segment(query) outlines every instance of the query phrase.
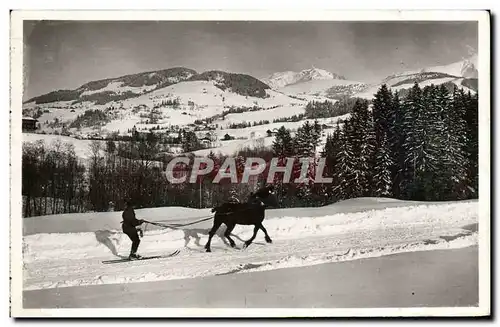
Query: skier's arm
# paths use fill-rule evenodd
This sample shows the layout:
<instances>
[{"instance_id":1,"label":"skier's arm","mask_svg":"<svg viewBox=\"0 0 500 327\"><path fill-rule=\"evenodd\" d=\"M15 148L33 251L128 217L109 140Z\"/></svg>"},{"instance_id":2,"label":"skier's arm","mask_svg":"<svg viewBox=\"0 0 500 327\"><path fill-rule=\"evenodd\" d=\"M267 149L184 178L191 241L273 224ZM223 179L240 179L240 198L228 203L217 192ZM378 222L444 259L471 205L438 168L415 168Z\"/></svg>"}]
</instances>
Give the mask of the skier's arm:
<instances>
[{"instance_id":1,"label":"skier's arm","mask_svg":"<svg viewBox=\"0 0 500 327\"><path fill-rule=\"evenodd\" d=\"M141 219L137 219L135 215L135 213L136 212L132 211L133 217L133 222L134 226L138 226L142 224L144 221Z\"/></svg>"}]
</instances>

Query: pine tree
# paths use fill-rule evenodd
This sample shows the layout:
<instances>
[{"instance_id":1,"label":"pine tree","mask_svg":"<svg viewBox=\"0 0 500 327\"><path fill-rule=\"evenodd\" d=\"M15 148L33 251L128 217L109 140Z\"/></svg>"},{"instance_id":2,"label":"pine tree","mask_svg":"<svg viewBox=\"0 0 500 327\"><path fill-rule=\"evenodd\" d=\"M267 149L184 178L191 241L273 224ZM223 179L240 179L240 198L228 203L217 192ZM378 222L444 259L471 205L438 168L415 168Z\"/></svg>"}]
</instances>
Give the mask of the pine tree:
<instances>
[{"instance_id":1,"label":"pine tree","mask_svg":"<svg viewBox=\"0 0 500 327\"><path fill-rule=\"evenodd\" d=\"M356 182L358 186L354 194L356 196L366 196L370 194L371 190L370 184L371 180L374 145L375 138L374 136L372 115L368 110L368 102L365 100L357 100L354 106L350 121L350 128L346 130L346 136L352 146L352 150L354 155L354 165L355 169L354 174Z\"/></svg>"},{"instance_id":2,"label":"pine tree","mask_svg":"<svg viewBox=\"0 0 500 327\"><path fill-rule=\"evenodd\" d=\"M302 158L314 158L315 154L315 144L319 143L315 134L315 127L307 121L299 128L293 140L294 152L295 156L294 160L294 164L292 172L292 181L300 177L301 173L302 164L300 160ZM311 192L310 188L311 186L309 182L303 182L297 183L293 182L287 186L287 193L292 193L297 195L300 203L304 205L310 202Z\"/></svg>"},{"instance_id":3,"label":"pine tree","mask_svg":"<svg viewBox=\"0 0 500 327\"><path fill-rule=\"evenodd\" d=\"M328 185L324 185L324 190L328 195L330 197L334 195L333 191L339 184L339 180L337 168L340 155L341 145L340 132L341 134L339 122L333 134L327 136L325 146L321 155L325 158L325 163L324 176L332 178L332 182Z\"/></svg>"},{"instance_id":4,"label":"pine tree","mask_svg":"<svg viewBox=\"0 0 500 327\"><path fill-rule=\"evenodd\" d=\"M307 167L306 175L302 181L302 170L303 163L297 157L295 161L293 173L293 178L300 178L301 180L297 183L295 183L295 192L302 206L311 206L312 191L312 187L314 184L313 165L315 164L311 161Z\"/></svg>"},{"instance_id":5,"label":"pine tree","mask_svg":"<svg viewBox=\"0 0 500 327\"><path fill-rule=\"evenodd\" d=\"M438 93L438 88L433 85L424 87L422 94L423 108L421 113L422 141L418 161L417 172L423 200L441 199L446 192L444 187L444 183L435 183L442 180L445 175L445 168L443 164L443 155L446 150L445 140L443 131L445 130L444 121L442 117L441 107L438 103L439 98Z\"/></svg>"},{"instance_id":6,"label":"pine tree","mask_svg":"<svg viewBox=\"0 0 500 327\"><path fill-rule=\"evenodd\" d=\"M245 168L245 158L242 156L240 155L235 158L236 170L238 182L241 182L242 178Z\"/></svg>"},{"instance_id":7,"label":"pine tree","mask_svg":"<svg viewBox=\"0 0 500 327\"><path fill-rule=\"evenodd\" d=\"M463 137L465 130L465 125L461 115L460 110L454 110L449 92L445 86L436 87L435 105L442 122L441 152L438 164L439 173L435 180L435 184L440 186L439 192L435 196L441 199L457 199L458 194L462 192L458 190L464 187L463 179L465 176L465 171L463 170L465 157L463 151Z\"/></svg>"},{"instance_id":8,"label":"pine tree","mask_svg":"<svg viewBox=\"0 0 500 327\"><path fill-rule=\"evenodd\" d=\"M364 173L365 185L363 193L364 196L371 196L373 192L373 171L375 163L376 157L376 137L375 132L372 112L368 111L367 119L368 119L365 127L364 140L361 150L360 156L363 160Z\"/></svg>"},{"instance_id":9,"label":"pine tree","mask_svg":"<svg viewBox=\"0 0 500 327\"><path fill-rule=\"evenodd\" d=\"M416 81L414 85L409 91L408 94L403 103L404 110L402 120L402 133L405 137L403 147L405 156L404 161L404 166L402 167L401 184L401 190L405 197L412 198L419 192L417 180L417 168L419 156L423 142L423 135L425 122L422 114L424 105L422 101L422 91Z\"/></svg>"},{"instance_id":10,"label":"pine tree","mask_svg":"<svg viewBox=\"0 0 500 327\"><path fill-rule=\"evenodd\" d=\"M300 157L310 157L314 155L314 127L307 121L300 127L299 127L295 136L294 141L295 153Z\"/></svg>"},{"instance_id":11,"label":"pine tree","mask_svg":"<svg viewBox=\"0 0 500 327\"><path fill-rule=\"evenodd\" d=\"M477 92L473 97L469 92L467 95L468 99L467 104L467 108L465 118L467 128L466 151L468 158L468 166L467 181L470 191L470 196L477 198L478 196L478 164L479 146L478 123L479 116L478 107L478 96Z\"/></svg>"},{"instance_id":12,"label":"pine tree","mask_svg":"<svg viewBox=\"0 0 500 327\"><path fill-rule=\"evenodd\" d=\"M313 147L313 153L316 154L316 150L320 142L322 135L322 128L318 121L316 120L315 120L313 125L311 138Z\"/></svg>"},{"instance_id":13,"label":"pine tree","mask_svg":"<svg viewBox=\"0 0 500 327\"><path fill-rule=\"evenodd\" d=\"M401 195L401 187L404 174L406 154L403 145L406 139L404 132L403 124L405 115L405 108L401 103L398 92L394 92L392 99L392 104L390 108L391 113L389 115L390 122L389 123L387 139L388 145L390 152L390 157L393 164L391 170L391 178L393 182L392 193L398 199Z\"/></svg>"},{"instance_id":14,"label":"pine tree","mask_svg":"<svg viewBox=\"0 0 500 327\"><path fill-rule=\"evenodd\" d=\"M390 154L389 144L386 139L382 138L380 141L380 144L376 151L375 160L373 183L374 190L373 195L377 197L388 197L392 196L392 181L391 170L393 163Z\"/></svg>"},{"instance_id":15,"label":"pine tree","mask_svg":"<svg viewBox=\"0 0 500 327\"><path fill-rule=\"evenodd\" d=\"M281 167L286 166L287 158L293 158L295 150L294 147L294 140L291 135L290 131L283 126L281 126L278 130L276 134L275 139L272 146L274 156L278 159L277 166ZM293 175L292 178L292 183L288 183L289 181L285 184L283 183L284 173L276 173L274 177L273 185L275 185L276 191L279 197L283 197L287 194L289 194L290 189L293 188Z\"/></svg>"},{"instance_id":16,"label":"pine tree","mask_svg":"<svg viewBox=\"0 0 500 327\"><path fill-rule=\"evenodd\" d=\"M191 131L186 131L188 132L183 132L182 138L182 142L183 150L185 153L195 151L200 149L201 145L195 133Z\"/></svg>"},{"instance_id":17,"label":"pine tree","mask_svg":"<svg viewBox=\"0 0 500 327\"><path fill-rule=\"evenodd\" d=\"M335 169L338 173L339 182L338 186L334 190L335 196L339 199L346 199L359 196L359 188L357 180L355 162L355 155L353 150L352 137L352 124L350 120L346 120L344 123L344 128L340 130L339 137L340 150L338 154L338 160Z\"/></svg>"},{"instance_id":18,"label":"pine tree","mask_svg":"<svg viewBox=\"0 0 500 327\"><path fill-rule=\"evenodd\" d=\"M453 146L449 148L450 152L449 154L451 171L452 193L454 197L465 198L477 191L477 183L474 182L474 175L477 176L477 157L478 153L477 142L477 111L477 103L474 105L472 101L472 96L455 87L453 93L453 98L450 110L450 114L447 116L450 127L451 140Z\"/></svg>"},{"instance_id":19,"label":"pine tree","mask_svg":"<svg viewBox=\"0 0 500 327\"><path fill-rule=\"evenodd\" d=\"M393 109L392 105L393 101L393 97L391 91L388 89L386 84L383 84L374 96L372 109L376 142L376 148L380 147L382 142L385 141L389 133L389 129L391 121L391 117L393 114Z\"/></svg>"},{"instance_id":20,"label":"pine tree","mask_svg":"<svg viewBox=\"0 0 500 327\"><path fill-rule=\"evenodd\" d=\"M383 84L374 96L372 110L375 139L374 144L374 156L372 164L374 168L373 184L373 194L376 196L385 196L392 195L394 190L393 182L398 171L396 166L397 160L397 154L392 151L398 151L393 143L397 142L396 137L396 132L395 120L398 113L396 112L399 99L391 93L386 84ZM387 183L390 182L389 186L391 190L387 190ZM388 168L389 176L386 175Z\"/></svg>"}]
</instances>

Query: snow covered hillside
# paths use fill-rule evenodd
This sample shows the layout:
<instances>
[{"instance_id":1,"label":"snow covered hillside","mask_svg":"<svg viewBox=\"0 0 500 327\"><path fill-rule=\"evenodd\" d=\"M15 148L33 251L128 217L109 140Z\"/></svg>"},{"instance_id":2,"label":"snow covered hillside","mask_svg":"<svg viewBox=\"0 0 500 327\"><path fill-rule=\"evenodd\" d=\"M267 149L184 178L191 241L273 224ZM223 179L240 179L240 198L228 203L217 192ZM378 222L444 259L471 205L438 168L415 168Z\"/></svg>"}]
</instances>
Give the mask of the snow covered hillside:
<instances>
[{"instance_id":1,"label":"snow covered hillside","mask_svg":"<svg viewBox=\"0 0 500 327\"><path fill-rule=\"evenodd\" d=\"M313 68L295 72L290 71L275 73L262 80L272 88L282 93L296 97L308 98L309 97L322 97L326 99L336 99L344 97L348 97L367 88L364 83L348 80L343 76L317 68Z\"/></svg>"},{"instance_id":2,"label":"snow covered hillside","mask_svg":"<svg viewBox=\"0 0 500 327\"><path fill-rule=\"evenodd\" d=\"M168 253L180 248L182 253L172 258L104 265L100 261L129 254L130 242L119 229L120 212L50 216L24 219L24 242L23 249L25 290L86 285L126 283L191 278L214 275L305 266L377 256L401 252L466 247L477 243L478 205L477 201L434 203L408 202L389 199L362 198L349 200L322 208L279 209L266 211L265 227L273 240L273 244L266 244L260 231L252 245L244 250L231 248L216 236L212 243L212 253L204 253L203 246L207 239L207 231L211 226L211 221L200 223L177 230L147 228L138 252L144 255ZM137 209L137 217L152 221L193 222L208 215L209 209L168 208ZM251 236L253 228L238 225L232 233L238 246ZM223 233L225 227L220 227L219 236Z\"/></svg>"},{"instance_id":3,"label":"snow covered hillside","mask_svg":"<svg viewBox=\"0 0 500 327\"><path fill-rule=\"evenodd\" d=\"M429 67L425 67L419 70L407 71L394 74L384 78L381 82L371 85L364 90L356 94L357 97L369 99L373 98L373 93L374 95L383 83L395 91L399 91L411 88L416 81L421 88L432 84L437 85L445 84L451 86L455 85L466 92L470 91L473 94L477 92L477 79L478 75L477 66L477 53L470 57L454 63Z\"/></svg>"},{"instance_id":4,"label":"snow covered hillside","mask_svg":"<svg viewBox=\"0 0 500 327\"><path fill-rule=\"evenodd\" d=\"M395 74L394 77L399 76L409 75L423 73L440 73L447 74L453 76L465 78L478 78L478 73L477 69L478 65L478 54L472 54L469 58L465 58L459 61L448 64L440 65L433 66L420 69L420 70L404 72L403 73Z\"/></svg>"},{"instance_id":5,"label":"snow covered hillside","mask_svg":"<svg viewBox=\"0 0 500 327\"><path fill-rule=\"evenodd\" d=\"M322 96L328 98L338 98L354 96L357 93L366 88L365 84L360 82L344 80L312 80L306 82L289 85L278 90L284 93L298 96L309 95Z\"/></svg>"},{"instance_id":6,"label":"snow covered hillside","mask_svg":"<svg viewBox=\"0 0 500 327\"><path fill-rule=\"evenodd\" d=\"M89 102L97 104L105 104L111 101L117 100L121 100L132 97L182 81L190 78L197 74L194 70L182 67L177 67L168 69L128 75L89 82L74 90L58 90L29 99L25 103L32 104L39 104L59 102L71 102L75 104L83 102Z\"/></svg>"},{"instance_id":7,"label":"snow covered hillside","mask_svg":"<svg viewBox=\"0 0 500 327\"><path fill-rule=\"evenodd\" d=\"M213 125L217 124L227 127L230 123L246 121L251 123L265 119L270 120L292 116L304 112L304 108L309 100L293 98L281 93L267 89L263 91L266 96L260 97L240 94L229 88L220 88L220 82L213 80L190 80L163 87L149 92L125 99L104 104L88 102L74 103L70 101L58 101L47 103L28 102L23 106L24 115L36 116L40 125L39 131L43 131L49 134L62 130L68 134L84 137L100 135L104 136L116 132L121 135L129 133L134 126L139 130L148 130L153 127L168 128L175 126L185 127L198 121L220 115L231 108L242 108L240 113L235 113L226 120L215 118ZM97 117L83 117L88 110L99 110L105 113ZM317 97L311 97L316 100L322 99Z\"/></svg>"}]
</instances>

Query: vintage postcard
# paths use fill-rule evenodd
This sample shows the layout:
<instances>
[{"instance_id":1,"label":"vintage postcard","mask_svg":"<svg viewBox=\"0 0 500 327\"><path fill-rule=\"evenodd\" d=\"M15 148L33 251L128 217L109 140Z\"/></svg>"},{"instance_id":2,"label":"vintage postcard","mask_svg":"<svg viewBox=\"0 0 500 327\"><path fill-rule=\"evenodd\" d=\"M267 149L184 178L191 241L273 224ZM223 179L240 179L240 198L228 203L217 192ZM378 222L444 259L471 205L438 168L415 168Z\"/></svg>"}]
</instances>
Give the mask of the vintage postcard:
<instances>
[{"instance_id":1,"label":"vintage postcard","mask_svg":"<svg viewBox=\"0 0 500 327\"><path fill-rule=\"evenodd\" d=\"M11 18L11 317L323 317L490 316L490 19L488 11L284 11L12 11Z\"/></svg>"}]
</instances>

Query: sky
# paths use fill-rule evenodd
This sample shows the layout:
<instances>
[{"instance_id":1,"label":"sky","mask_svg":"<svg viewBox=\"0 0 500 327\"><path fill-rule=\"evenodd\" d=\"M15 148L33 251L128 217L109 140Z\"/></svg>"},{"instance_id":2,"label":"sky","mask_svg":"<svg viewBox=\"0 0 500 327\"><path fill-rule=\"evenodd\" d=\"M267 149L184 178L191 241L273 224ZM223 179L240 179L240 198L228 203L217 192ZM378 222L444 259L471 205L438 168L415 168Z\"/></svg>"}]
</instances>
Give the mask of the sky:
<instances>
[{"instance_id":1,"label":"sky","mask_svg":"<svg viewBox=\"0 0 500 327\"><path fill-rule=\"evenodd\" d=\"M280 71L298 71L315 67L343 75L348 79L363 82L376 82L393 73L455 62L467 57L477 49L477 23L473 22L315 22L311 21L295 22L270 22L160 21L109 22L69 21L24 21L24 48L25 88L23 100L59 89L74 89L89 81L148 71L177 67L191 68L200 73L209 70L221 70L229 72L249 74L257 78L263 78Z\"/></svg>"}]
</instances>

